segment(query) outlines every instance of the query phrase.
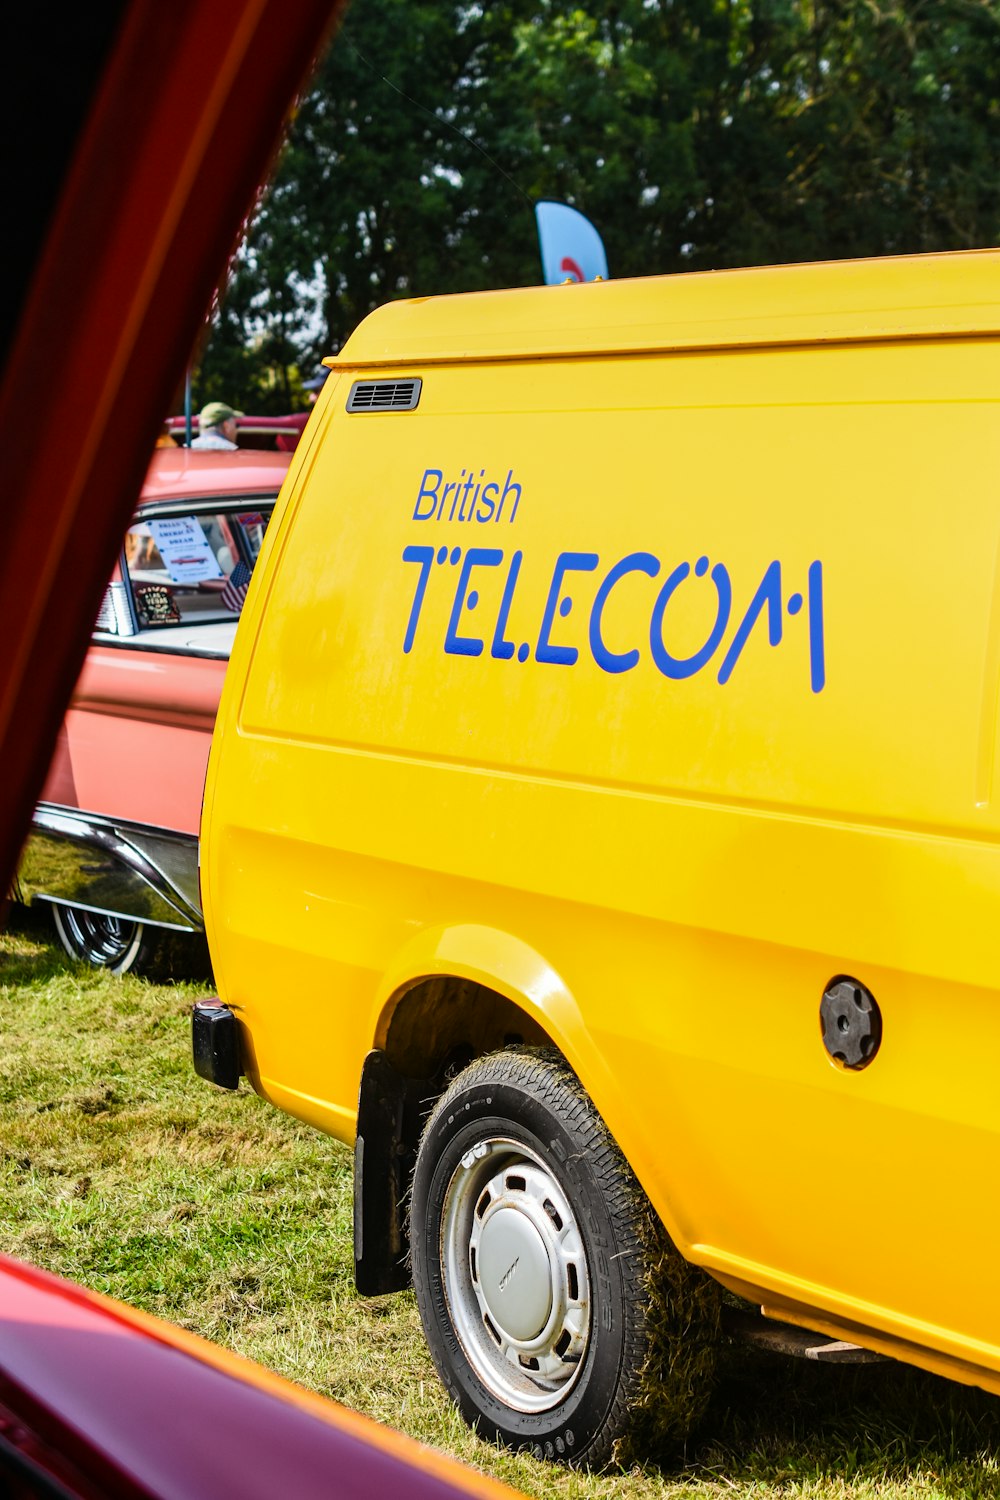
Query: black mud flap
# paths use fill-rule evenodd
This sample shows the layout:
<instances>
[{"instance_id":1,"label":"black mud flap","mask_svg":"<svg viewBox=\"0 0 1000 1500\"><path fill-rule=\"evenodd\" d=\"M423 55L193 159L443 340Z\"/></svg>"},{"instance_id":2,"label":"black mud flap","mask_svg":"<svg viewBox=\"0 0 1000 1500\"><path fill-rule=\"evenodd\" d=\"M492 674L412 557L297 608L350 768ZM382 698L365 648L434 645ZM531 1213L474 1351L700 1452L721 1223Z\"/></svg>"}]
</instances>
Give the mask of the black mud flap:
<instances>
[{"instance_id":1,"label":"black mud flap","mask_svg":"<svg viewBox=\"0 0 1000 1500\"><path fill-rule=\"evenodd\" d=\"M407 1199L420 1129L421 1100L431 1085L403 1077L393 1068L382 1051L374 1050L365 1058L360 1089L354 1175L354 1235L356 1287L361 1295L378 1295L408 1288L411 1282L407 1222Z\"/></svg>"}]
</instances>

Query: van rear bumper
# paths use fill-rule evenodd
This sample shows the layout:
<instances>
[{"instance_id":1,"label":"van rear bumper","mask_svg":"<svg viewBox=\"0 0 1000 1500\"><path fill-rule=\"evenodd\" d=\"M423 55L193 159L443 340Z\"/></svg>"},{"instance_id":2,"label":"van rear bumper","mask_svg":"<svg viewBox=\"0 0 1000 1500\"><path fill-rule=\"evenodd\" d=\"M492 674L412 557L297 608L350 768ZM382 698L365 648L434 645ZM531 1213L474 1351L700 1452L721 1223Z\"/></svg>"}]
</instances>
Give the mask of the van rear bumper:
<instances>
[{"instance_id":1,"label":"van rear bumper","mask_svg":"<svg viewBox=\"0 0 1000 1500\"><path fill-rule=\"evenodd\" d=\"M204 1079L226 1089L236 1090L243 1072L239 1028L235 1014L217 998L213 997L195 1003L192 1010L192 1059L195 1072Z\"/></svg>"},{"instance_id":2,"label":"van rear bumper","mask_svg":"<svg viewBox=\"0 0 1000 1500\"><path fill-rule=\"evenodd\" d=\"M77 809L42 803L36 808L17 878L14 895L28 905L35 899L70 906L131 921L140 921L185 932L203 932L198 883L198 848L195 836L106 818Z\"/></svg>"}]
</instances>

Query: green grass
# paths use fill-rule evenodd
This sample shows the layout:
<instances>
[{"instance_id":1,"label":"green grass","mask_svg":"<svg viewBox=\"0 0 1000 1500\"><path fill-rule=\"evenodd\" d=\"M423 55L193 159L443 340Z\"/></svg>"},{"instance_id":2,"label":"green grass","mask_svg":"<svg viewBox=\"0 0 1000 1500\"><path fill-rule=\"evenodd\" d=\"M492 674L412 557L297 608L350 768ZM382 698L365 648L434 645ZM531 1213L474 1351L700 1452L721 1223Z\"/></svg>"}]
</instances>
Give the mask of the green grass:
<instances>
[{"instance_id":1,"label":"green grass","mask_svg":"<svg viewBox=\"0 0 1000 1500\"><path fill-rule=\"evenodd\" d=\"M18 915L0 947L0 1248L196 1331L538 1496L648 1500L658 1497L866 1500L870 1497L1000 1497L1000 1401L895 1364L831 1369L734 1348L723 1350L721 1379L703 1432L680 1464L595 1476L552 1469L524 1457L500 1453L468 1432L444 1398L423 1343L413 1298L406 1294L365 1301L354 1294L351 1252L350 1154L345 1148L286 1118L245 1090L231 1096L197 1080L189 1064L188 1010L207 984L152 985L68 966L49 942L45 921Z\"/></svg>"}]
</instances>

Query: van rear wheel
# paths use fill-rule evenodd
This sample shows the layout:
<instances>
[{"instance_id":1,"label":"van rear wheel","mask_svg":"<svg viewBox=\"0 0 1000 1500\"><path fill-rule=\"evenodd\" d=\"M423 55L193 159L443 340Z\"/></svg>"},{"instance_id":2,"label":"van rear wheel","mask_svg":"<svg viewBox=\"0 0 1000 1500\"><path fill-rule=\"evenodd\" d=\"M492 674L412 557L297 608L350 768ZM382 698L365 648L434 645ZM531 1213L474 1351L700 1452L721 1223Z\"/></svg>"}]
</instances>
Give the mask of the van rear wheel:
<instances>
[{"instance_id":1,"label":"van rear wheel","mask_svg":"<svg viewBox=\"0 0 1000 1500\"><path fill-rule=\"evenodd\" d=\"M683 1440L701 1415L709 1392L718 1316L717 1286L677 1255L627 1164L571 1070L556 1053L509 1051L478 1059L456 1078L429 1118L419 1147L410 1206L414 1284L424 1329L441 1378L466 1419L487 1439L565 1462L598 1466Z\"/></svg>"}]
</instances>

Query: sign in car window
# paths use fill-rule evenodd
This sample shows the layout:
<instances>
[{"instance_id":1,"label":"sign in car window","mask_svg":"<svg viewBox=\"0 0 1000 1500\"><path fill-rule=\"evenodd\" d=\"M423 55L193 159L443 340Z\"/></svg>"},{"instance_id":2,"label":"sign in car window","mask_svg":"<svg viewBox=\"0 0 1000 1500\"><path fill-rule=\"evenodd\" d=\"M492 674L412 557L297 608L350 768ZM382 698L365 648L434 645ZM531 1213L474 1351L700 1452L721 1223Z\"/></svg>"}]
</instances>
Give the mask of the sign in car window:
<instances>
[{"instance_id":1,"label":"sign in car window","mask_svg":"<svg viewBox=\"0 0 1000 1500\"><path fill-rule=\"evenodd\" d=\"M199 521L193 517L174 517L149 521L149 527L170 579L174 584L191 584L224 578L224 573Z\"/></svg>"}]
</instances>

